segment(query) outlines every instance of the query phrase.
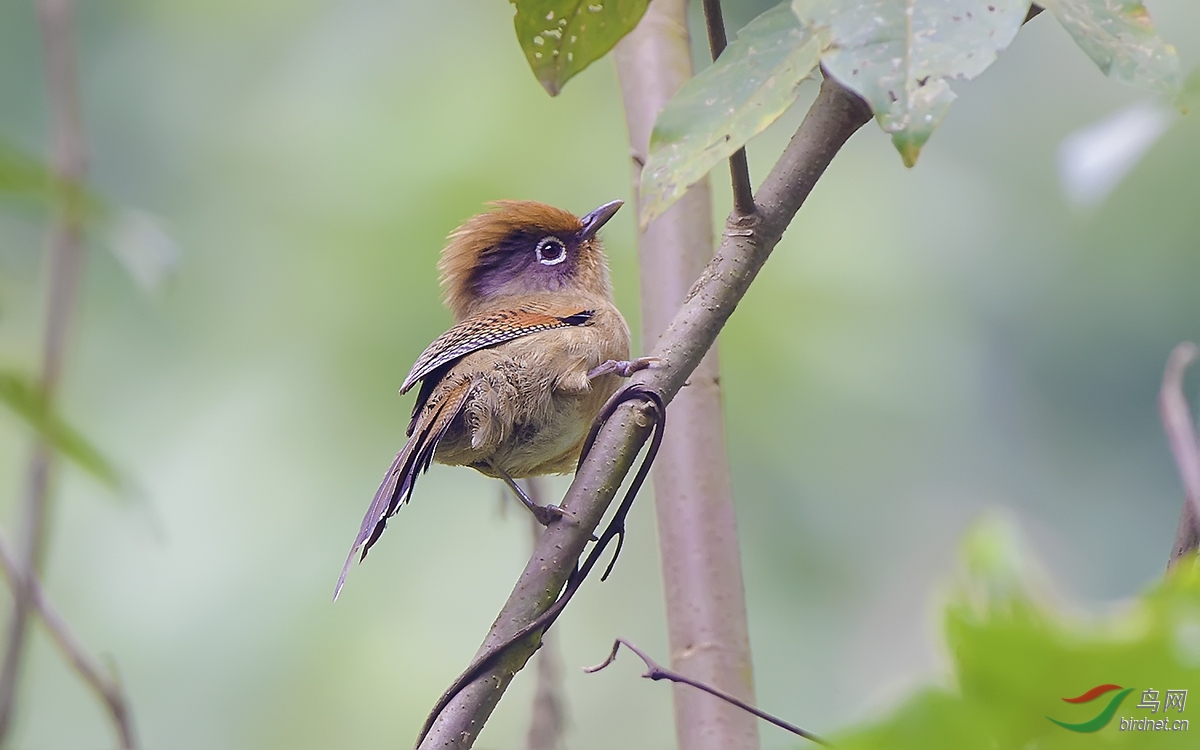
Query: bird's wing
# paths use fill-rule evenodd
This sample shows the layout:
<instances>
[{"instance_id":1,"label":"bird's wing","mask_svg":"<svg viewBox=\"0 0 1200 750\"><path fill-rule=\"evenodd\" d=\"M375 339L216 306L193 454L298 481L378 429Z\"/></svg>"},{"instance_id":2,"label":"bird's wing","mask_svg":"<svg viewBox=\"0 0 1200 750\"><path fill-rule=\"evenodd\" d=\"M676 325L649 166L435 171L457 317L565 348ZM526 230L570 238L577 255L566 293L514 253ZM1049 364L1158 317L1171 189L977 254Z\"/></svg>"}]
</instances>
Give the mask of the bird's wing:
<instances>
[{"instance_id":1,"label":"bird's wing","mask_svg":"<svg viewBox=\"0 0 1200 750\"><path fill-rule=\"evenodd\" d=\"M480 314L464 320L436 339L420 356L400 389L403 394L419 381L424 380L414 408L413 418L408 430L409 440L394 460L372 500L344 566L335 591L336 600L354 557L361 547L363 559L384 530L387 520L411 495L418 475L428 469L437 446L455 417L460 413L470 396L472 381L468 377L452 383L443 381L443 376L454 362L472 352L541 331L588 324L594 313L590 309L559 316L538 310L516 308Z\"/></svg>"},{"instance_id":2,"label":"bird's wing","mask_svg":"<svg viewBox=\"0 0 1200 750\"><path fill-rule=\"evenodd\" d=\"M384 530L387 519L395 513L399 506L410 498L418 475L428 469L437 446L455 417L460 413L469 397L473 383L468 377L458 382L447 385L432 396L427 406L414 422L415 429L411 437L390 466L367 511L339 578L334 598L339 594L356 552L362 547L362 560Z\"/></svg>"},{"instance_id":3,"label":"bird's wing","mask_svg":"<svg viewBox=\"0 0 1200 750\"><path fill-rule=\"evenodd\" d=\"M456 325L440 336L423 352L400 388L402 394L435 371L472 352L541 331L588 324L594 314L592 310L583 310L562 316L527 309L516 308L483 313L469 318Z\"/></svg>"}]
</instances>

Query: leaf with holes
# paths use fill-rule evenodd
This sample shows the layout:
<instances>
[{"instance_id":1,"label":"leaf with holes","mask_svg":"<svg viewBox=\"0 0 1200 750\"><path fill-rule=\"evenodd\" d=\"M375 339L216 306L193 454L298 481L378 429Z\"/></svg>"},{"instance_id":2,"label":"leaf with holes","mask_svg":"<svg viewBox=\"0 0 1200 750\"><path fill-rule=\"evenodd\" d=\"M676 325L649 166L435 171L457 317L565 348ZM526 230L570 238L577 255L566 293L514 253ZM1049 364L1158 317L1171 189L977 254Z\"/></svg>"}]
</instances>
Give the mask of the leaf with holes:
<instances>
[{"instance_id":1,"label":"leaf with holes","mask_svg":"<svg viewBox=\"0 0 1200 750\"><path fill-rule=\"evenodd\" d=\"M914 166L921 149L956 98L947 81L952 78L974 79L994 62L998 54L1012 42L1028 11L1030 0L794 0L793 7L800 19L812 27L829 29L833 43L823 57L823 67L841 83L862 96L870 104L880 126L889 134L907 166Z\"/></svg>"},{"instance_id":2,"label":"leaf with holes","mask_svg":"<svg viewBox=\"0 0 1200 750\"><path fill-rule=\"evenodd\" d=\"M114 465L48 406L39 386L23 374L10 371L0 371L0 401L37 433L56 451L72 461L101 482L113 489L120 489L122 485L121 475Z\"/></svg>"},{"instance_id":3,"label":"leaf with holes","mask_svg":"<svg viewBox=\"0 0 1200 750\"><path fill-rule=\"evenodd\" d=\"M713 168L770 125L794 103L800 83L812 73L818 63L826 35L819 29L816 34L805 28L785 3L749 22L713 65L685 84L658 115L651 136L649 154L641 176L639 216L643 227L662 213Z\"/></svg>"},{"instance_id":4,"label":"leaf with holes","mask_svg":"<svg viewBox=\"0 0 1200 750\"><path fill-rule=\"evenodd\" d=\"M1132 85L1173 94L1178 93L1183 84L1180 63L1174 46L1164 42L1156 33L1148 11L1141 2L1126 0L1047 0L1042 4L1053 13L1078 44L1107 76Z\"/></svg>"},{"instance_id":5,"label":"leaf with holes","mask_svg":"<svg viewBox=\"0 0 1200 750\"><path fill-rule=\"evenodd\" d=\"M612 49L620 39L634 29L646 11L650 0L512 0L516 8L514 24L519 43L535 76L551 96L557 95L567 81Z\"/></svg>"}]
</instances>

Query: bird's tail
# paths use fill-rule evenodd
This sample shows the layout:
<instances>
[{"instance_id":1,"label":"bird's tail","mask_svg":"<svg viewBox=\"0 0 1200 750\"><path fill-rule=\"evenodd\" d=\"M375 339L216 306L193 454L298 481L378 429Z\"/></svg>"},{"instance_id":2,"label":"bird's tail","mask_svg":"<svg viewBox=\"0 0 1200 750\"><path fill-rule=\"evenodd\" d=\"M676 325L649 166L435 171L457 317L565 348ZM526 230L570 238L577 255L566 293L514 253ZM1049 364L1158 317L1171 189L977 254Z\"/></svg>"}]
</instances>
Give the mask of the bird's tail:
<instances>
[{"instance_id":1,"label":"bird's tail","mask_svg":"<svg viewBox=\"0 0 1200 750\"><path fill-rule=\"evenodd\" d=\"M418 475L428 469L437 446L453 420L461 411L471 390L469 378L438 395L436 402L426 404L421 415L415 420L409 440L393 461L370 505L344 565L335 590L334 599L337 599L355 555L361 547L363 559L384 530L387 521L411 495Z\"/></svg>"}]
</instances>

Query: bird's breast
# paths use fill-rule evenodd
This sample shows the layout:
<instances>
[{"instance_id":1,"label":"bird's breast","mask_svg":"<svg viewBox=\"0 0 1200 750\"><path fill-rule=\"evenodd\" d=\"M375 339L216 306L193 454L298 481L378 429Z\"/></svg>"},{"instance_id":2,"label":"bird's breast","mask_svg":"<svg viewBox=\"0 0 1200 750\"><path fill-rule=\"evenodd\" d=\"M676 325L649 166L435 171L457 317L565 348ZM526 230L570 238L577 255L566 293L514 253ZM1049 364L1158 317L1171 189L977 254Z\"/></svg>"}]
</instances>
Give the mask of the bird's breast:
<instances>
[{"instance_id":1,"label":"bird's breast","mask_svg":"<svg viewBox=\"0 0 1200 750\"><path fill-rule=\"evenodd\" d=\"M434 459L444 464L472 466L493 477L503 472L514 478L573 471L583 441L597 413L620 382L616 376L606 375L589 382L587 372L606 360L628 358L628 335L622 319L616 319L622 329L614 335L603 315L597 325L546 331L469 354L448 371L442 382L471 381L468 399L439 445Z\"/></svg>"}]
</instances>

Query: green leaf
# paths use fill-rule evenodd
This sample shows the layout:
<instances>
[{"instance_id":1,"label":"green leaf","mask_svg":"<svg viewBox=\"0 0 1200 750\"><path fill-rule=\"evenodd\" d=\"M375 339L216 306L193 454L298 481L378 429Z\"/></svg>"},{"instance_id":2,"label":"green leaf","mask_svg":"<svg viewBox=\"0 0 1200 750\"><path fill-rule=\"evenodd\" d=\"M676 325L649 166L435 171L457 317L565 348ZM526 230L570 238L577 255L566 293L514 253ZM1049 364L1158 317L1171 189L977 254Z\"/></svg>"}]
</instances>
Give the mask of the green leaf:
<instances>
[{"instance_id":1,"label":"green leaf","mask_svg":"<svg viewBox=\"0 0 1200 750\"><path fill-rule=\"evenodd\" d=\"M955 97L946 80L952 78L974 79L995 61L997 54L1009 45L1019 29L1030 5L1029 0L795 0L793 8L802 21L814 28L828 28L833 43L822 59L827 72L868 101L881 127L890 134L906 165L914 166L921 149L948 110Z\"/></svg>"},{"instance_id":2,"label":"green leaf","mask_svg":"<svg viewBox=\"0 0 1200 750\"><path fill-rule=\"evenodd\" d=\"M1148 11L1141 2L1128 0L1046 0L1043 5L1054 14L1078 44L1107 76L1136 86L1173 94L1178 93L1182 84L1180 64L1175 48L1161 39L1156 33Z\"/></svg>"},{"instance_id":3,"label":"green leaf","mask_svg":"<svg viewBox=\"0 0 1200 750\"><path fill-rule=\"evenodd\" d=\"M9 371L0 371L0 401L31 427L55 450L72 461L101 482L115 490L122 488L121 474L114 465L49 407L39 386L30 378L20 373Z\"/></svg>"},{"instance_id":4,"label":"green leaf","mask_svg":"<svg viewBox=\"0 0 1200 750\"><path fill-rule=\"evenodd\" d=\"M1175 101L1175 106L1185 115L1200 104L1200 66L1197 66L1185 80L1181 91Z\"/></svg>"},{"instance_id":5,"label":"green leaf","mask_svg":"<svg viewBox=\"0 0 1200 750\"><path fill-rule=\"evenodd\" d=\"M124 208L110 202L94 191L61 183L52 170L41 162L0 140L0 196L33 201L39 204L53 205L57 200L78 208L89 229L99 229L105 240L105 244L137 284L146 291L157 292L173 277L180 263L181 250L174 238L163 229L161 221L147 212ZM70 190L70 198L65 197Z\"/></svg>"},{"instance_id":6,"label":"green leaf","mask_svg":"<svg viewBox=\"0 0 1200 750\"><path fill-rule=\"evenodd\" d=\"M1192 690L1200 687L1200 570L1194 557L1181 562L1165 579L1122 607L1096 616L1067 615L1051 604L1028 559L1007 528L990 522L971 532L965 545L966 573L950 597L945 616L946 648L954 663L954 689L932 688L918 691L886 719L851 729L834 740L842 750L910 750L933 748L1036 748L1040 750L1178 748L1195 748L1196 710L1185 698L1183 710L1166 707L1166 691ZM1130 731L1127 721L1188 720L1189 731ZM1147 690L1157 691L1158 710L1138 706Z\"/></svg>"},{"instance_id":7,"label":"green leaf","mask_svg":"<svg viewBox=\"0 0 1200 750\"><path fill-rule=\"evenodd\" d=\"M65 206L66 210L79 212L83 220L89 220L103 215L108 209L104 199L86 187L73 184L62 180L43 162L0 140L0 197L31 199L47 205L57 204Z\"/></svg>"},{"instance_id":8,"label":"green leaf","mask_svg":"<svg viewBox=\"0 0 1200 750\"><path fill-rule=\"evenodd\" d=\"M519 43L535 76L551 96L557 95L567 81L614 47L619 40L635 28L647 9L650 0L511 0L516 7L514 25Z\"/></svg>"},{"instance_id":9,"label":"green leaf","mask_svg":"<svg viewBox=\"0 0 1200 750\"><path fill-rule=\"evenodd\" d=\"M33 198L39 201L49 200L54 179L50 171L41 163L1 140L0 141L0 196L24 198Z\"/></svg>"},{"instance_id":10,"label":"green leaf","mask_svg":"<svg viewBox=\"0 0 1200 750\"><path fill-rule=\"evenodd\" d=\"M801 25L785 2L748 23L713 65L686 83L658 115L650 140L649 158L642 171L639 215L643 227L658 216L717 165L776 120L795 102L799 85L815 70L826 38L824 32L813 33Z\"/></svg>"}]
</instances>

